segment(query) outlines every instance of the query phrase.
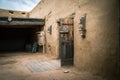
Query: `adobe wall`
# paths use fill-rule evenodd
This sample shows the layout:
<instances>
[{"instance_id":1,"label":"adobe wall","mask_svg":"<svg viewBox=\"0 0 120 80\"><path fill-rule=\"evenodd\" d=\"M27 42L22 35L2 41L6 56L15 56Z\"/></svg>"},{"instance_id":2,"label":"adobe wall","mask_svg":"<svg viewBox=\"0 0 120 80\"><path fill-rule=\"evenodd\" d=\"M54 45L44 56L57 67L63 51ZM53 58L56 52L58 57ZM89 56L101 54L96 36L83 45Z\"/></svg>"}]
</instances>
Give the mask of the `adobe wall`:
<instances>
[{"instance_id":1,"label":"adobe wall","mask_svg":"<svg viewBox=\"0 0 120 80\"><path fill-rule=\"evenodd\" d=\"M7 16L16 17L25 18L29 17L29 13L27 12L15 11L10 10L0 9L0 16ZM13 13L14 14L10 14L9 11L12 11Z\"/></svg>"},{"instance_id":2,"label":"adobe wall","mask_svg":"<svg viewBox=\"0 0 120 80\"><path fill-rule=\"evenodd\" d=\"M38 18L46 18L45 30L46 34L46 50L47 52L56 56L58 56L59 52L59 33L57 23L56 24L57 19L66 17L72 14L73 13L75 13L74 24L74 65L79 69L82 71L86 71L91 72L94 74L100 75L104 77L106 77L110 80L116 80L117 72L117 63L119 48L119 36L118 17L118 0L51 0L42 0L39 5L30 12L30 17ZM85 13L87 14L86 19L86 31L87 29L86 37L85 39L81 38L80 34L78 30L78 25L81 15L82 17ZM49 27L52 25L52 34L50 35L47 31Z\"/></svg>"},{"instance_id":3,"label":"adobe wall","mask_svg":"<svg viewBox=\"0 0 120 80\"><path fill-rule=\"evenodd\" d=\"M87 13L86 21L86 25L87 33L86 38L84 39L81 38L78 31L78 27L75 27L75 35L78 37L75 37L75 57L74 63L80 70L87 71L91 72L98 75L102 75L109 78L109 80L117 80L116 77L117 68L118 56L117 58L119 51L119 31L118 22L118 18L117 9L118 11L117 4L117 0L89 0L82 4L81 2L80 6L81 5L80 11L76 14L75 22L75 26L78 26L79 17L76 16L81 16L85 13Z\"/></svg>"},{"instance_id":4,"label":"adobe wall","mask_svg":"<svg viewBox=\"0 0 120 80\"><path fill-rule=\"evenodd\" d=\"M64 0L58 1L60 0L53 0L51 3L51 0L42 0L38 6L35 6L37 7L33 9L29 14L30 14L29 17L32 18L39 18L37 17L41 18L45 18L46 19L45 30L46 34L45 32L46 36L46 52L50 54L58 57L59 55L59 30L58 26L57 21L59 18L63 18L68 16L72 14L73 13L78 9L76 5L77 5L77 2L72 0ZM48 29L52 24L52 34L50 34L48 33Z\"/></svg>"}]
</instances>

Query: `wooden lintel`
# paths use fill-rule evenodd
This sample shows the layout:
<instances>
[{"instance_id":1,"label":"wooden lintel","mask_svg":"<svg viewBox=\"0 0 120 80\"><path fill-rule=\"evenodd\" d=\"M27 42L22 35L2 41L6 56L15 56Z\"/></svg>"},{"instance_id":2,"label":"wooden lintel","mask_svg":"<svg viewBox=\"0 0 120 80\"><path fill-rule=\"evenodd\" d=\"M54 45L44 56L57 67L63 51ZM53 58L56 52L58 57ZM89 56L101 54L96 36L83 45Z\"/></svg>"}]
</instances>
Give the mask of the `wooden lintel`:
<instances>
[{"instance_id":1,"label":"wooden lintel","mask_svg":"<svg viewBox=\"0 0 120 80\"><path fill-rule=\"evenodd\" d=\"M8 20L8 17L0 17L0 25L44 25L45 24L45 20L44 19L32 18L11 18L11 21Z\"/></svg>"}]
</instances>

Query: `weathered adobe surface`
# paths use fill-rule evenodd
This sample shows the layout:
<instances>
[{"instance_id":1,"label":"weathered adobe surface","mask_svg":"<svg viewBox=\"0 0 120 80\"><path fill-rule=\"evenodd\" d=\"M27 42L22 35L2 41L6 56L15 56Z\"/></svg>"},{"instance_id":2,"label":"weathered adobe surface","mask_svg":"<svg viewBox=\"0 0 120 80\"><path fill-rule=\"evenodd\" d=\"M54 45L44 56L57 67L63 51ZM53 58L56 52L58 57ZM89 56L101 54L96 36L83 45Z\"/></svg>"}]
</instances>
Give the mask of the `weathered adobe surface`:
<instances>
[{"instance_id":1,"label":"weathered adobe surface","mask_svg":"<svg viewBox=\"0 0 120 80\"><path fill-rule=\"evenodd\" d=\"M74 65L79 69L82 71L86 71L91 72L94 74L100 75L109 79L110 80L116 80L117 76L117 62L119 50L119 32L117 10L118 12L118 0L51 0L42 0L37 7L33 9L30 13L29 17L32 18L45 18L46 20L45 30L46 34L46 52L51 54L57 57L59 54L59 31L57 23L56 24L57 19L66 17L72 14L73 13L75 13L74 22ZM86 25L87 32L86 37L85 39L82 39L79 33L78 28L79 25L78 25L80 17L84 15L85 13L87 14ZM51 24L52 26L52 35L51 35L47 32L48 28ZM9 14L3 13L5 11L0 10L0 15L1 15L5 16ZM19 15L15 17L21 17Z\"/></svg>"},{"instance_id":2,"label":"weathered adobe surface","mask_svg":"<svg viewBox=\"0 0 120 80\"><path fill-rule=\"evenodd\" d=\"M103 77L107 77L110 80L110 79L115 80L117 77L117 57L119 50L118 43L119 45L119 37L118 33L119 33L117 10L118 12L118 0L51 0L42 0L37 7L33 9L30 13L30 17L41 18L46 18L45 33L46 31L46 51L57 56L58 56L59 52L59 33L57 23L56 24L57 19L66 17L75 12L74 23L74 65L82 71L87 71L91 72L95 74L102 75ZM86 25L87 32L86 37L85 39L82 39L79 33L78 28L79 25L78 25L80 17L84 15L85 13L87 14ZM54 26L53 27L52 31L52 35L51 36L48 32L47 34L47 30L50 25ZM49 48L50 45L50 50Z\"/></svg>"},{"instance_id":3,"label":"weathered adobe surface","mask_svg":"<svg viewBox=\"0 0 120 80\"><path fill-rule=\"evenodd\" d=\"M24 18L28 18L29 16L29 12L16 11L10 10L0 9L0 16L8 16L15 17ZM10 14L9 11L12 12L14 13L12 14Z\"/></svg>"}]
</instances>

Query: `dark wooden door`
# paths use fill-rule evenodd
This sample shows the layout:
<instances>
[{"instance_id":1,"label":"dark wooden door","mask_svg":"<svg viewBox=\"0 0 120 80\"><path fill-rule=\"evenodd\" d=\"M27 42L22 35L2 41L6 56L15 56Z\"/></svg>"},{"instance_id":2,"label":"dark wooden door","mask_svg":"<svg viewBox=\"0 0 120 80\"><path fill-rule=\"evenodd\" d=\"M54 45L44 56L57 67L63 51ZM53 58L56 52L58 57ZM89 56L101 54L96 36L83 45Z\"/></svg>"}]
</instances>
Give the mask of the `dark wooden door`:
<instances>
[{"instance_id":1,"label":"dark wooden door","mask_svg":"<svg viewBox=\"0 0 120 80\"><path fill-rule=\"evenodd\" d=\"M74 29L73 31L74 22L74 18L63 18L59 20L59 32L60 36L59 34L60 38L60 51L61 65L72 65L73 63L74 49L74 33L73 35L74 31L73 33Z\"/></svg>"}]
</instances>

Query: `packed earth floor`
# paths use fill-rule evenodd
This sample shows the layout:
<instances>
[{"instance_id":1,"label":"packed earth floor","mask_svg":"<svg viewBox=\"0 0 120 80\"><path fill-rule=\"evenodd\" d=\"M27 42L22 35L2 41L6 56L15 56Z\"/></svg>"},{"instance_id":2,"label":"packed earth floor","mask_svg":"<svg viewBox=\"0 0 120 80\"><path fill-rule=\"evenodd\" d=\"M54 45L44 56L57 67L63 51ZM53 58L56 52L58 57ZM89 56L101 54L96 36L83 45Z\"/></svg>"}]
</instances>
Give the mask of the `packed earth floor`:
<instances>
[{"instance_id":1,"label":"packed earth floor","mask_svg":"<svg viewBox=\"0 0 120 80\"><path fill-rule=\"evenodd\" d=\"M57 69L45 71L39 72L40 71L36 72L33 72L29 70L26 66L26 64L32 62L41 61L45 62L43 61L57 60L57 59L51 56L51 55L39 53L32 53L16 52L12 53L13 52L9 53L0 53L0 80L106 80L100 77L101 76L94 75L90 73L86 72L82 72L77 69L73 66L64 66Z\"/></svg>"}]
</instances>

